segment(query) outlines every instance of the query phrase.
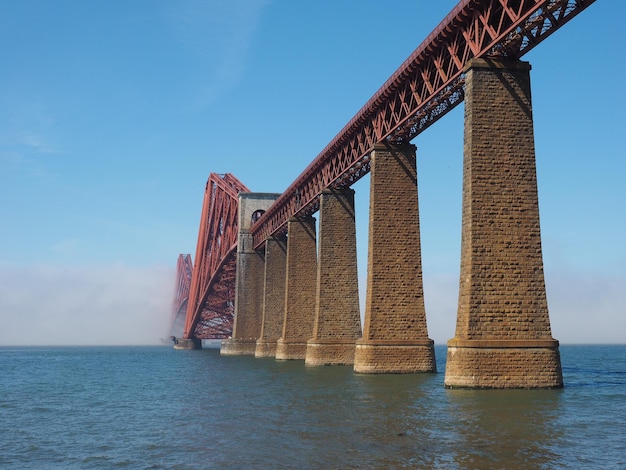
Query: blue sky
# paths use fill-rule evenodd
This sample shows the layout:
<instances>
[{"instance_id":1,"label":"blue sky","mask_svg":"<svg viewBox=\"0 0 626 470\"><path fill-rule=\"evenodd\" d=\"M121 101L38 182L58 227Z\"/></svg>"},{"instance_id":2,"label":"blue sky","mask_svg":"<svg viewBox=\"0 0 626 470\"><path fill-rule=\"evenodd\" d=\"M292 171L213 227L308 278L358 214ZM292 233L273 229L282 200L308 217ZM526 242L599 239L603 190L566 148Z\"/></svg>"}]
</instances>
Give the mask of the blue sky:
<instances>
[{"instance_id":1,"label":"blue sky","mask_svg":"<svg viewBox=\"0 0 626 470\"><path fill-rule=\"evenodd\" d=\"M166 334L178 253L194 253L203 192L209 172L231 172L255 192L280 192L286 188L457 3L451 0L294 2L285 0L171 1L0 0L0 54L4 63L0 89L0 344L151 344ZM626 342L626 249L625 124L626 94L623 88L626 2L599 0L523 58L531 62L539 191L545 271L553 333L561 342ZM440 345L454 335L460 254L463 109L461 105L413 141L417 145L424 282L430 336ZM368 177L356 184L360 278L365 279L367 231Z\"/></svg>"}]
</instances>

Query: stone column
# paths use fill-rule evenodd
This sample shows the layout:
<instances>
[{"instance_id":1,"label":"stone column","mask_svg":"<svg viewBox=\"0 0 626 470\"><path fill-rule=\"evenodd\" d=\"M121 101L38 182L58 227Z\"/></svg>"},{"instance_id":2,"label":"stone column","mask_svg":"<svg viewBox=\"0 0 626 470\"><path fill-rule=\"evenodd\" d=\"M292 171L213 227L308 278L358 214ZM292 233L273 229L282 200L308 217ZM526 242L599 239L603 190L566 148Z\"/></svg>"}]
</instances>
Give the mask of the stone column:
<instances>
[{"instance_id":1,"label":"stone column","mask_svg":"<svg viewBox=\"0 0 626 470\"><path fill-rule=\"evenodd\" d=\"M222 341L220 353L224 355L240 355L255 354L257 338L260 334L263 304L264 266L264 258L262 253L258 252L252 248L252 235L248 233L240 233L238 245L235 296L235 314L233 326L233 334L230 339Z\"/></svg>"},{"instance_id":2,"label":"stone column","mask_svg":"<svg viewBox=\"0 0 626 470\"><path fill-rule=\"evenodd\" d=\"M255 354L257 340L260 334L263 309L264 265L264 253L255 251L250 229L255 216L269 208L280 194L272 193L239 193L238 210L238 231L237 258L233 333L230 339L222 341L220 352L225 355Z\"/></svg>"},{"instance_id":3,"label":"stone column","mask_svg":"<svg viewBox=\"0 0 626 470\"><path fill-rule=\"evenodd\" d=\"M263 314L261 333L256 345L255 357L275 357L277 340L281 337L285 308L286 253L287 249L285 237L271 237L266 240L265 261L265 272Z\"/></svg>"},{"instance_id":4,"label":"stone column","mask_svg":"<svg viewBox=\"0 0 626 470\"><path fill-rule=\"evenodd\" d=\"M532 115L529 64L525 62L487 59L473 59L466 69L464 156L462 241L459 300L455 337L448 342L445 387L500 388L557 388L563 386L558 343L551 334L543 270Z\"/></svg>"},{"instance_id":5,"label":"stone column","mask_svg":"<svg viewBox=\"0 0 626 470\"><path fill-rule=\"evenodd\" d=\"M316 276L316 236L315 219L309 215L308 217L294 217L288 221L287 257L285 303L282 337L277 341L276 359L280 360L295 359L305 359L307 342L313 335L313 325L315 316Z\"/></svg>"},{"instance_id":6,"label":"stone column","mask_svg":"<svg viewBox=\"0 0 626 470\"><path fill-rule=\"evenodd\" d=\"M423 292L415 146L408 144L397 146L386 144L376 144L371 154L368 267L365 314L363 336L356 344L354 371L361 373L407 373L436 371L433 341L428 338Z\"/></svg>"},{"instance_id":7,"label":"stone column","mask_svg":"<svg viewBox=\"0 0 626 470\"><path fill-rule=\"evenodd\" d=\"M325 189L320 196L319 227L319 248L317 270L316 312L312 338L307 343L305 363L311 365L353 364L354 360L355 342L361 335L358 289L358 281L354 203L354 191L350 189L341 191L337 190Z\"/></svg>"}]
</instances>

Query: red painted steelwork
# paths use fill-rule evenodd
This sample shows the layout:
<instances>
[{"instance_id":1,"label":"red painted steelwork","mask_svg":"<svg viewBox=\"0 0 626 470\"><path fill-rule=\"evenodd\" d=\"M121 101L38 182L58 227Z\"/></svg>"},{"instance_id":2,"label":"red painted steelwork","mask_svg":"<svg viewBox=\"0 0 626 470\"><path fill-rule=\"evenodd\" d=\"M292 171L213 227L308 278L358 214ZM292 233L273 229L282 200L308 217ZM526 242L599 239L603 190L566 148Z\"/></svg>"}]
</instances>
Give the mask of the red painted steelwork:
<instances>
[{"instance_id":1,"label":"red painted steelwork","mask_svg":"<svg viewBox=\"0 0 626 470\"><path fill-rule=\"evenodd\" d=\"M250 192L247 188L231 174L219 175L211 172L206 187L203 202L196 254L193 270L183 338L214 339L226 338L231 335L233 322L236 257L236 251L238 232L238 192Z\"/></svg>"},{"instance_id":2,"label":"red painted steelwork","mask_svg":"<svg viewBox=\"0 0 626 470\"><path fill-rule=\"evenodd\" d=\"M180 254L177 261L176 274L176 284L172 308L172 314L170 324L170 330L171 332L178 316L186 314L191 282L193 265L192 267L191 254Z\"/></svg>"},{"instance_id":3,"label":"red painted steelwork","mask_svg":"<svg viewBox=\"0 0 626 470\"><path fill-rule=\"evenodd\" d=\"M297 214L312 214L319 209L319 195L323 189L348 187L369 172L369 153L374 144L385 141L398 142L411 140L457 105L463 100L464 68L469 60L476 57L500 57L519 58L596 0L462 0L447 16L292 184L251 228L255 247L261 246L269 236L285 232L287 220Z\"/></svg>"}]
</instances>

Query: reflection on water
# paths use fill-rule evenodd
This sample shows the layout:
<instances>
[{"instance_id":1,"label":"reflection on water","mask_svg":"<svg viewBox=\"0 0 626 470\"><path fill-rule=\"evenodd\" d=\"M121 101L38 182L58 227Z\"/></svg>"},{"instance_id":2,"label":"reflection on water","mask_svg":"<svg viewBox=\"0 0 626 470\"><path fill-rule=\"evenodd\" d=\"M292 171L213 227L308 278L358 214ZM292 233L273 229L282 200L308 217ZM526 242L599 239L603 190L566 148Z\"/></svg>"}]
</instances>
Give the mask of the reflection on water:
<instances>
[{"instance_id":1,"label":"reflection on water","mask_svg":"<svg viewBox=\"0 0 626 470\"><path fill-rule=\"evenodd\" d=\"M265 371L271 371L262 386L271 387L273 383L282 383L282 390L276 389L273 402L264 405L265 433L269 428L275 441L293 440L293 447L285 452L295 468L365 468L395 468L544 468L558 466L560 457L553 449L561 434L556 418L559 413L561 390L508 390L449 390L444 388L442 374L392 375L357 375L348 367L308 368L297 362L276 362L271 360L263 365ZM262 461L271 462L276 447L268 444L267 449L257 456Z\"/></svg>"},{"instance_id":2,"label":"reflection on water","mask_svg":"<svg viewBox=\"0 0 626 470\"><path fill-rule=\"evenodd\" d=\"M561 390L451 390L446 389L450 423L456 431L457 443L454 461L461 468L542 468L559 463L559 456L552 450L561 433L557 419L559 411Z\"/></svg>"}]
</instances>

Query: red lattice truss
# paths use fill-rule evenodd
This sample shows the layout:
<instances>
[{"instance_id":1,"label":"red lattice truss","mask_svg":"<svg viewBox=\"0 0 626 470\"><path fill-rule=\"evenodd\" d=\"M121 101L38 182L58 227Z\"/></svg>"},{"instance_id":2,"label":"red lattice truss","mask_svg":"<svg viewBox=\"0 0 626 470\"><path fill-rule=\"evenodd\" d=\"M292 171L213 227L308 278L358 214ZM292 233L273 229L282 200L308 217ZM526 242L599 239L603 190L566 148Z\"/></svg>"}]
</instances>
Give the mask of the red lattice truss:
<instances>
[{"instance_id":1,"label":"red lattice truss","mask_svg":"<svg viewBox=\"0 0 626 470\"><path fill-rule=\"evenodd\" d=\"M170 332L178 316L186 314L190 289L193 268L190 254L180 254L177 261L175 290L174 295L170 325Z\"/></svg>"},{"instance_id":2,"label":"red lattice truss","mask_svg":"<svg viewBox=\"0 0 626 470\"><path fill-rule=\"evenodd\" d=\"M211 172L206 186L202 209L195 261L192 274L183 338L210 339L228 338L232 333L233 322L237 240L238 232L238 192L250 192L247 188L231 174L219 175Z\"/></svg>"},{"instance_id":3,"label":"red lattice truss","mask_svg":"<svg viewBox=\"0 0 626 470\"><path fill-rule=\"evenodd\" d=\"M322 190L329 187L341 188L349 186L369 172L369 153L374 144L386 141L397 142L410 141L457 105L463 100L464 67L471 58L484 57L519 58L595 1L593 0L462 0L303 172L252 227L255 247L260 246L271 235L285 232L287 220L297 214L312 214L319 209L319 196Z\"/></svg>"}]
</instances>

